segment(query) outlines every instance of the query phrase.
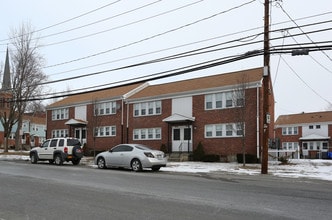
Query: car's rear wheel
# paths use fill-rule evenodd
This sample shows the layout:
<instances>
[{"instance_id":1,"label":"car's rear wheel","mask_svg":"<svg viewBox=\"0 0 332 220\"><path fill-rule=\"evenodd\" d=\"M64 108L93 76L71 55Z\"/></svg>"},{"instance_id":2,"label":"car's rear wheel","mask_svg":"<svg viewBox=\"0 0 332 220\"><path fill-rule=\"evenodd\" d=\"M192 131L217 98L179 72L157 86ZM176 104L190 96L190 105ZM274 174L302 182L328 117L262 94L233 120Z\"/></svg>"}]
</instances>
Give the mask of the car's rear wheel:
<instances>
[{"instance_id":1,"label":"car's rear wheel","mask_svg":"<svg viewBox=\"0 0 332 220\"><path fill-rule=\"evenodd\" d=\"M136 172L137 172L142 170L142 166L140 161L137 159L133 159L131 163L132 170Z\"/></svg>"},{"instance_id":2,"label":"car's rear wheel","mask_svg":"<svg viewBox=\"0 0 332 220\"><path fill-rule=\"evenodd\" d=\"M32 153L30 157L31 161L32 164L36 164L38 162L38 158L36 153Z\"/></svg>"},{"instance_id":3,"label":"car's rear wheel","mask_svg":"<svg viewBox=\"0 0 332 220\"><path fill-rule=\"evenodd\" d=\"M61 155L60 154L56 154L54 158L55 164L59 166L63 164L63 159Z\"/></svg>"},{"instance_id":4,"label":"car's rear wheel","mask_svg":"<svg viewBox=\"0 0 332 220\"><path fill-rule=\"evenodd\" d=\"M73 158L72 161L73 165L78 165L79 164L81 159L77 158Z\"/></svg>"},{"instance_id":5,"label":"car's rear wheel","mask_svg":"<svg viewBox=\"0 0 332 220\"><path fill-rule=\"evenodd\" d=\"M99 169L105 169L106 167L105 159L103 157L99 157L97 160L97 165Z\"/></svg>"}]
</instances>

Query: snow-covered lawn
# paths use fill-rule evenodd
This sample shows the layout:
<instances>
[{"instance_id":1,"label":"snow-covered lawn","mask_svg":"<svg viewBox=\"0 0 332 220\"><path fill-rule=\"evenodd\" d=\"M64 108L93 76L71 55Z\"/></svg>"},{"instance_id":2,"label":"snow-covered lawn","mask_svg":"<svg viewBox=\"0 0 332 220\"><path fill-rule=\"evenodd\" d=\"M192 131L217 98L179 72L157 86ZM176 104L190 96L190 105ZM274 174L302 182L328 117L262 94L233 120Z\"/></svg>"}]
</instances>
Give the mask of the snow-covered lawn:
<instances>
[{"instance_id":1,"label":"snow-covered lawn","mask_svg":"<svg viewBox=\"0 0 332 220\"><path fill-rule=\"evenodd\" d=\"M268 167L268 174L282 177L297 178L308 178L325 180L332 181L332 160L323 160L291 159L290 164L284 165L280 165L279 162L269 162ZM248 164L244 167L238 163L214 163L192 162L168 162L167 167L161 168L161 171L176 172L199 173L211 173L215 172L224 173L228 173L241 175L260 175L261 169L261 164ZM28 152L22 152L7 154L1 154L0 150L0 160L22 160L29 161ZM92 167L96 167L93 163L93 159L88 157L84 157L81 163Z\"/></svg>"}]
</instances>

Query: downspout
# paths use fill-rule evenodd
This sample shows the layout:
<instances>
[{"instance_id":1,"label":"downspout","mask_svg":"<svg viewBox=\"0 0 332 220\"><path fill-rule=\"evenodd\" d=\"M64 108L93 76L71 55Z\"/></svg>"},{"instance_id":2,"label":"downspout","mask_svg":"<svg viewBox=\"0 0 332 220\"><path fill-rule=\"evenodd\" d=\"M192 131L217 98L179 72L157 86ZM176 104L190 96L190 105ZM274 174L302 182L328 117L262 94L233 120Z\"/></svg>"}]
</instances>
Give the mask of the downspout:
<instances>
[{"instance_id":1,"label":"downspout","mask_svg":"<svg viewBox=\"0 0 332 220\"><path fill-rule=\"evenodd\" d=\"M124 121L124 98L122 98L121 103L121 142L123 145L124 141L124 125L123 127Z\"/></svg>"},{"instance_id":2,"label":"downspout","mask_svg":"<svg viewBox=\"0 0 332 220\"><path fill-rule=\"evenodd\" d=\"M260 147L259 143L260 145L259 138L259 121L260 123L259 118L259 84L257 84L256 91L257 95L256 93L257 100L256 113L257 111L256 120L256 157L259 158L260 158Z\"/></svg>"},{"instance_id":3,"label":"downspout","mask_svg":"<svg viewBox=\"0 0 332 220\"><path fill-rule=\"evenodd\" d=\"M128 102L126 103L127 107L127 115L126 130L126 143L128 143L129 137L129 132L128 134L129 128L129 106Z\"/></svg>"}]
</instances>

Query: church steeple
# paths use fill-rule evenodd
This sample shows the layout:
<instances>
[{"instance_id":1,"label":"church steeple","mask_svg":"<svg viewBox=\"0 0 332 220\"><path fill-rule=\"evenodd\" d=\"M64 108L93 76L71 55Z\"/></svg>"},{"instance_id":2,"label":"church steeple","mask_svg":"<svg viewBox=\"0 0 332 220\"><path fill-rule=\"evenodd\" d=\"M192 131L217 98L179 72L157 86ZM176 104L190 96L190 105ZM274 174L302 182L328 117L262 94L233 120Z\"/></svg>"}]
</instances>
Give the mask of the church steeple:
<instances>
[{"instance_id":1,"label":"church steeple","mask_svg":"<svg viewBox=\"0 0 332 220\"><path fill-rule=\"evenodd\" d=\"M10 68L9 59L8 48L7 46L6 57L4 71L2 85L1 91L6 92L11 92L11 79Z\"/></svg>"}]
</instances>

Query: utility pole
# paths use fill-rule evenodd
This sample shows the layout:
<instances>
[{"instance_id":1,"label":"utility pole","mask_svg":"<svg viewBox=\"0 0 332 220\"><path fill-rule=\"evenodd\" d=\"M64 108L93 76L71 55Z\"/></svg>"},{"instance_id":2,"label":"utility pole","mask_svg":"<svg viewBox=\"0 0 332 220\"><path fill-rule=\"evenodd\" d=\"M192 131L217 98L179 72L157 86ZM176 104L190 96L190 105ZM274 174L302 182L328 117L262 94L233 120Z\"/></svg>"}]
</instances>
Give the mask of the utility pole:
<instances>
[{"instance_id":1,"label":"utility pole","mask_svg":"<svg viewBox=\"0 0 332 220\"><path fill-rule=\"evenodd\" d=\"M269 99L270 91L269 87L270 85L269 81L270 77L270 61L269 32L270 28L269 27L269 20L270 0L265 0L265 4L264 27L264 61L263 84L263 119L263 134L262 153L261 170L261 174L267 174L268 172L268 150L269 128L270 118L269 109Z\"/></svg>"}]
</instances>

